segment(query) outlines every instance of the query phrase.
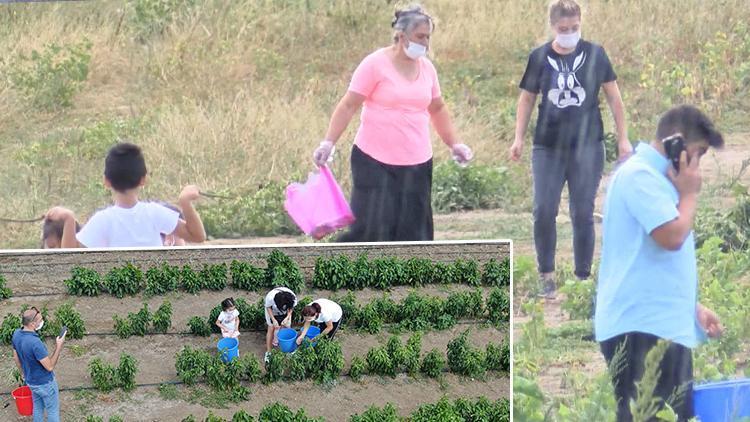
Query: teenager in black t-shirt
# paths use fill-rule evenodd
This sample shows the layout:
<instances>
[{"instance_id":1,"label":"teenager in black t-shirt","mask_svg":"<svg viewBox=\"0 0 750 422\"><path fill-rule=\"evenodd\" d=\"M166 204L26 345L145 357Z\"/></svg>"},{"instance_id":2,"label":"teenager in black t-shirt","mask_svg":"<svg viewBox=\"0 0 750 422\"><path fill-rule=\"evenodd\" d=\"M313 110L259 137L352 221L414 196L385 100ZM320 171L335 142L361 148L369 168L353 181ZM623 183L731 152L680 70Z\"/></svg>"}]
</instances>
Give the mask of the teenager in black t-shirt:
<instances>
[{"instance_id":1,"label":"teenager in black t-shirt","mask_svg":"<svg viewBox=\"0 0 750 422\"><path fill-rule=\"evenodd\" d=\"M632 153L632 147L627 137L624 108L613 68L603 47L581 39L581 7L573 0L557 0L551 4L549 13L550 23L556 35L555 39L533 50L530 55L525 73L520 83L521 93L518 104L515 137L510 153L512 160L519 160L522 152L525 134L536 97L541 94L537 124L533 140L532 165L534 188L534 235L538 269L543 288L542 295L548 298L555 297L555 279L556 220L563 186L568 183L570 216L573 227L573 240L576 276L582 280L590 277L595 241L593 217L595 199L604 164L603 127L598 98L601 87L614 116L618 141L618 154L621 161Z\"/></svg>"}]
</instances>

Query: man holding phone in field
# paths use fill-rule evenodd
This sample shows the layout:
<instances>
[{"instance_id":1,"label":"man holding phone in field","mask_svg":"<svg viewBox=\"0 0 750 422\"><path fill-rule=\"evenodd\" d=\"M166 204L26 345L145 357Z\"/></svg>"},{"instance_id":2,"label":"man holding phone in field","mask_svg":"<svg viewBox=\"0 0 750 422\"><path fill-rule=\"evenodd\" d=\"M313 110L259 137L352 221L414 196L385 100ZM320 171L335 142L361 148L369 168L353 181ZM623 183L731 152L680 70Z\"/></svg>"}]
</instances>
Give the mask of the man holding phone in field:
<instances>
[{"instance_id":1,"label":"man holding phone in field","mask_svg":"<svg viewBox=\"0 0 750 422\"><path fill-rule=\"evenodd\" d=\"M48 354L46 347L37 333L42 329L44 323L42 315L34 306L22 314L22 327L16 330L12 336L13 356L25 382L32 391L33 405L33 422L44 422L44 413L47 412L47 422L60 422L59 388L53 371L59 359L65 340L67 330L63 327L60 336L56 338L56 348L52 355Z\"/></svg>"},{"instance_id":2,"label":"man holding phone in field","mask_svg":"<svg viewBox=\"0 0 750 422\"><path fill-rule=\"evenodd\" d=\"M693 374L691 349L707 336L719 337L723 329L716 314L697 302L697 269L692 228L697 206L697 197L701 187L700 158L710 147L719 148L723 146L723 138L706 115L693 106L678 106L667 111L659 120L655 142L639 144L635 154L616 171L610 183L604 209L602 255L597 290L595 334L608 365L616 355L620 360L610 367L622 368L612 376L618 406L617 421L631 421L630 401L636 397L636 384L643 376L645 355L661 339L671 341L660 365L661 373L655 393L663 403L667 402L683 421L693 417L692 381Z\"/></svg>"}]
</instances>

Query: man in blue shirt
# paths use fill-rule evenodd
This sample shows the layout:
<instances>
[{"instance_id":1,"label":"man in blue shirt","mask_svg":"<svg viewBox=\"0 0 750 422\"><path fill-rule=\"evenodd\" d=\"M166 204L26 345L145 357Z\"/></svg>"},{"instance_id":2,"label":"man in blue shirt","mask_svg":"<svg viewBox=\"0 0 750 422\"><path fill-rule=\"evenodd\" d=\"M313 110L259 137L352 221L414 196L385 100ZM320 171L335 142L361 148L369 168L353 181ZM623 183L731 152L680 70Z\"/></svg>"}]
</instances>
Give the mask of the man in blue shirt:
<instances>
[{"instance_id":1,"label":"man in blue shirt","mask_svg":"<svg viewBox=\"0 0 750 422\"><path fill-rule=\"evenodd\" d=\"M33 405L33 422L44 422L44 414L46 409L48 422L60 422L59 391L53 370L57 363L64 344L66 334L56 338L56 348L53 354L49 356L46 348L36 331L41 330L44 323L41 313L33 307L22 314L22 327L16 330L12 337L13 354L17 365L21 371L23 379L32 391Z\"/></svg>"},{"instance_id":2,"label":"man in blue shirt","mask_svg":"<svg viewBox=\"0 0 750 422\"><path fill-rule=\"evenodd\" d=\"M631 421L630 400L636 397L636 383L643 377L645 356L660 338L671 342L660 365L661 373L654 395L670 404L682 421L693 417L692 384L692 349L708 335L715 338L721 334L722 328L717 315L697 302L697 270L692 229L701 183L700 158L710 147L723 147L723 138L706 115L692 106L680 106L671 109L662 116L658 124L655 141L638 145L635 154L616 171L609 185L604 211L602 253L596 299L595 332L603 354L609 365L617 352L619 361L612 366L620 370L612 375L618 404L617 421ZM678 171L668 158L663 141L675 135L682 136L686 150L680 154Z\"/></svg>"}]
</instances>

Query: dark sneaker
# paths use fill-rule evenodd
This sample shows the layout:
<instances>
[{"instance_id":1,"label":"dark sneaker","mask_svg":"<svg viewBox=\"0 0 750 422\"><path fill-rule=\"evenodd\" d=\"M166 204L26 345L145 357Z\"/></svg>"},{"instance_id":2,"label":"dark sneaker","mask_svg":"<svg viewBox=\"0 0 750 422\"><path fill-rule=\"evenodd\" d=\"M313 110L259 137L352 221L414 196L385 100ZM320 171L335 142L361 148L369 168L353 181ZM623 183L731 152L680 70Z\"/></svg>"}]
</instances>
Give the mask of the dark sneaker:
<instances>
[{"instance_id":1,"label":"dark sneaker","mask_svg":"<svg viewBox=\"0 0 750 422\"><path fill-rule=\"evenodd\" d=\"M549 299L556 299L556 285L554 279L541 279L542 288L542 292L538 293L538 297Z\"/></svg>"}]
</instances>

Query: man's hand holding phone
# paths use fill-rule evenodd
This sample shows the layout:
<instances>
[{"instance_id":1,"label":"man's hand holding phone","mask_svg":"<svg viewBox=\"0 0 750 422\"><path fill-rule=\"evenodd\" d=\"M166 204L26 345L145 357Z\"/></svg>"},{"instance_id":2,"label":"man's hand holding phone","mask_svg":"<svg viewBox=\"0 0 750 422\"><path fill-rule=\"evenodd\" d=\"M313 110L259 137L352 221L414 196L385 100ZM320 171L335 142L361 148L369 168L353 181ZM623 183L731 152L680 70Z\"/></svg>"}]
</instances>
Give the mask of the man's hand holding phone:
<instances>
[{"instance_id":1,"label":"man's hand holding phone","mask_svg":"<svg viewBox=\"0 0 750 422\"><path fill-rule=\"evenodd\" d=\"M687 151L682 151L679 157L679 172L674 168L668 169L668 176L676 188L681 199L691 195L697 196L700 191L702 183L702 178L699 165L700 157L697 153L688 160Z\"/></svg>"}]
</instances>

